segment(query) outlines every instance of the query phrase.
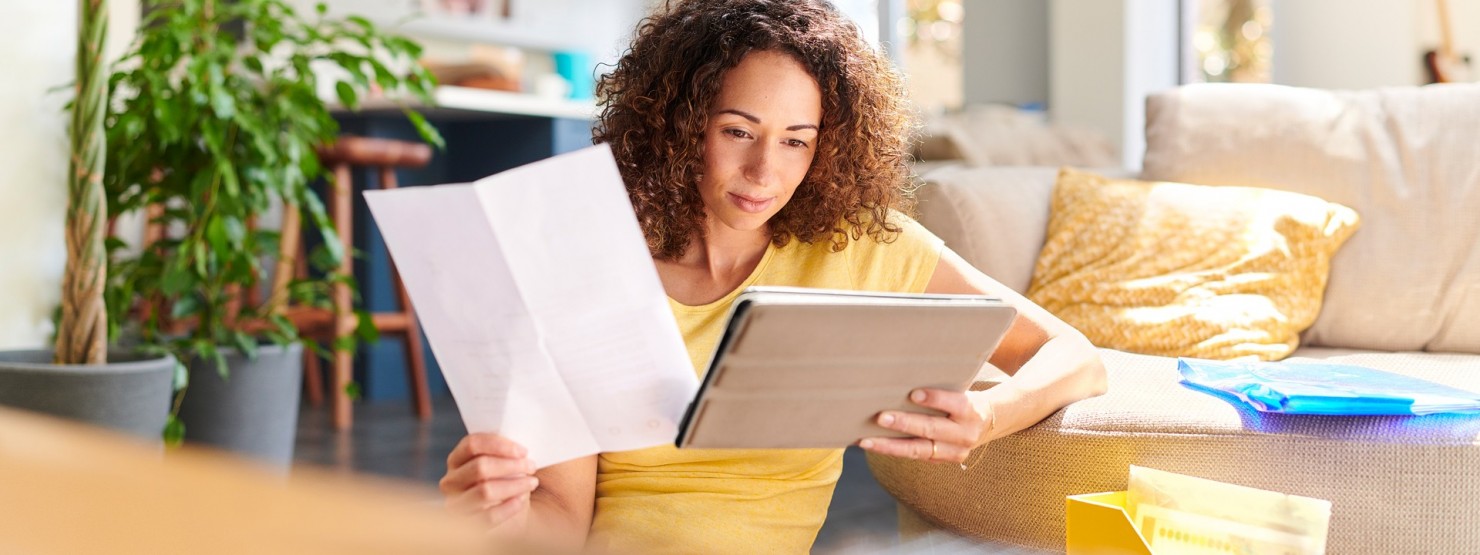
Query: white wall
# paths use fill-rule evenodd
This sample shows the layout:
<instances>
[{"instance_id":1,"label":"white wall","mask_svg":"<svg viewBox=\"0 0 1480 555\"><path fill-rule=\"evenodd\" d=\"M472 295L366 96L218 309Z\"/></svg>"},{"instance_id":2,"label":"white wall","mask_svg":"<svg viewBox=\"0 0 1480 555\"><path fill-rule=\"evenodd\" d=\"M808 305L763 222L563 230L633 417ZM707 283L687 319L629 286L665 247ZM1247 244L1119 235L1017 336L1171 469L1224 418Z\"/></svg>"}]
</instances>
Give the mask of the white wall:
<instances>
[{"instance_id":1,"label":"white wall","mask_svg":"<svg viewBox=\"0 0 1480 555\"><path fill-rule=\"evenodd\" d=\"M1318 88L1349 89L1420 84L1423 77L1419 31L1419 5L1429 5L1433 0L1362 0L1356 3L1346 0L1277 1L1271 3L1273 14L1271 35L1274 51L1272 61L1273 81L1280 84ZM1475 0L1456 0L1451 5L1480 3ZM1470 32L1480 32L1480 26Z\"/></svg>"},{"instance_id":2,"label":"white wall","mask_svg":"<svg viewBox=\"0 0 1480 555\"><path fill-rule=\"evenodd\" d=\"M73 80L77 8L76 2L26 1L0 3L0 57L5 58L5 78L0 80L0 182L0 348L25 348L45 346L51 332L50 315L59 301L61 275L65 262L63 223L67 192L67 115L62 109L71 92L48 90ZM111 18L109 52L120 52L137 24L138 0L115 0L110 3Z\"/></svg>"},{"instance_id":3,"label":"white wall","mask_svg":"<svg viewBox=\"0 0 1480 555\"><path fill-rule=\"evenodd\" d=\"M1126 49L1124 33L1125 6L1123 0L1053 0L1049 2L1050 58L1049 114L1054 123L1086 126L1106 133L1118 146L1122 140L1124 126L1122 108L1126 97L1123 86Z\"/></svg>"},{"instance_id":4,"label":"white wall","mask_svg":"<svg viewBox=\"0 0 1480 555\"><path fill-rule=\"evenodd\" d=\"M964 2L963 43L964 100L966 104L999 103L1015 104L1034 103L1046 104L1049 100L1049 44L1048 3L1040 0L971 0Z\"/></svg>"},{"instance_id":5,"label":"white wall","mask_svg":"<svg viewBox=\"0 0 1480 555\"><path fill-rule=\"evenodd\" d=\"M1053 122L1060 125L1089 127L1105 133L1120 150L1123 166L1138 169L1144 150L1144 99L1150 93L1177 85L1177 0L1051 0L1049 10L1050 49L1049 113Z\"/></svg>"}]
</instances>

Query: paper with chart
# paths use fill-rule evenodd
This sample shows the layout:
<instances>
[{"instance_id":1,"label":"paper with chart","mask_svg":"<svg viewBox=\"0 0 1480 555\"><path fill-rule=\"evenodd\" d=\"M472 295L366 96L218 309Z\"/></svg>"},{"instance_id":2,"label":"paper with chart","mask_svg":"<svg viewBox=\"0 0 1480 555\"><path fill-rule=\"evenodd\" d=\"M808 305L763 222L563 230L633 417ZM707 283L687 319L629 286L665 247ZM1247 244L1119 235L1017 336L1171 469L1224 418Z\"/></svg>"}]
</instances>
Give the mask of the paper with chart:
<instances>
[{"instance_id":1,"label":"paper with chart","mask_svg":"<svg viewBox=\"0 0 1480 555\"><path fill-rule=\"evenodd\" d=\"M510 170L472 183L365 192L366 200L411 298L413 306L470 432L497 432L524 445L540 467L603 451L620 451L672 443L684 411L697 388L697 380L609 148L601 145Z\"/></svg>"}]
</instances>

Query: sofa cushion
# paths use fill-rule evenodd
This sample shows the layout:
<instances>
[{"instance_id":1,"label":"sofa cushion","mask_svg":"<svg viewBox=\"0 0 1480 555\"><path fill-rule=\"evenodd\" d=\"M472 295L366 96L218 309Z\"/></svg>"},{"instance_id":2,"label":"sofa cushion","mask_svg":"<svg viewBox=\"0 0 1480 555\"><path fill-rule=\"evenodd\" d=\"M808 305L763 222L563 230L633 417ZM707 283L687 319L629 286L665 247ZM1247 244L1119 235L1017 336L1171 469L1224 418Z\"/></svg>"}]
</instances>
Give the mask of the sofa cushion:
<instances>
[{"instance_id":1,"label":"sofa cushion","mask_svg":"<svg viewBox=\"0 0 1480 555\"><path fill-rule=\"evenodd\" d=\"M1144 179L1275 188L1304 193L1349 206L1362 215L1364 225L1334 259L1324 309L1304 338L1308 344L1398 351L1418 350L1480 353L1480 207L1480 83L1358 91L1327 91L1267 85L1192 85L1152 95L1147 102L1147 144L1143 175Z\"/></svg>"},{"instance_id":2,"label":"sofa cushion","mask_svg":"<svg viewBox=\"0 0 1480 555\"><path fill-rule=\"evenodd\" d=\"M1027 430L997 440L972 453L969 469L873 455L868 460L881 485L907 507L941 528L961 535L1051 549L1063 550L1065 496L1125 489L1128 466L1134 464L1216 480L1333 501L1328 553L1480 553L1480 472L1480 417L1457 415L1410 417L1347 417L1269 414L1181 385L1175 359L1104 350L1110 390L1105 395L1075 403ZM1414 376L1480 392L1480 356L1460 354L1351 352L1304 350L1300 353Z\"/></svg>"},{"instance_id":3,"label":"sofa cushion","mask_svg":"<svg viewBox=\"0 0 1480 555\"><path fill-rule=\"evenodd\" d=\"M1283 358L1296 348L1299 332L1309 326L1319 312L1332 255L1356 228L1357 216L1351 209L1310 196L1276 190L1111 179L1067 168L1061 171L1052 198L1047 238L1037 263L1028 297L1085 334L1095 345L1146 354L1221 359L1254 356L1266 361Z\"/></svg>"}]
</instances>

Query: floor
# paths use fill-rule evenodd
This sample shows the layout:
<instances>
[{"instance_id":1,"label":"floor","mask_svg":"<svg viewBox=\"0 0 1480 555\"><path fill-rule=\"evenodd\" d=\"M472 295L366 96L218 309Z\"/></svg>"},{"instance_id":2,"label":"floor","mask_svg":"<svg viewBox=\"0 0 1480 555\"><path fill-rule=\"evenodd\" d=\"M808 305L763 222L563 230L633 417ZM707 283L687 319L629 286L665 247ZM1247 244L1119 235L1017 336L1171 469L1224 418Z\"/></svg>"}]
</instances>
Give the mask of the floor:
<instances>
[{"instance_id":1,"label":"floor","mask_svg":"<svg viewBox=\"0 0 1480 555\"><path fill-rule=\"evenodd\" d=\"M357 405L354 428L345 434L332 430L328 408L304 406L300 413L294 458L297 463L314 465L346 472L366 473L408 480L425 485L428 499L440 498L435 486L445 469L445 457L466 432L449 398L435 399L434 418L429 422L417 422L405 402L370 402ZM952 538L934 537L900 544L895 501L873 480L860 450L851 447L845 454L843 472L833 498L826 521L814 546L814 553L878 554L883 553L1031 553L1013 546L989 546Z\"/></svg>"}]
</instances>

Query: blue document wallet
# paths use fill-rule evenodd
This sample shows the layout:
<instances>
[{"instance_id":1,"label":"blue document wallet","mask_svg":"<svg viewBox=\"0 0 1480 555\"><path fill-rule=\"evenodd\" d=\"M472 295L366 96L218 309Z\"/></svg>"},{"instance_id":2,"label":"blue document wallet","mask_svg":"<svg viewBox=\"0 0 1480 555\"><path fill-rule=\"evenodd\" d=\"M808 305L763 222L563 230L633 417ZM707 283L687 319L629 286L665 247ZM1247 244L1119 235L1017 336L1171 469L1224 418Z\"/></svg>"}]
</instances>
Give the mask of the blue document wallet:
<instances>
[{"instance_id":1,"label":"blue document wallet","mask_svg":"<svg viewBox=\"0 0 1480 555\"><path fill-rule=\"evenodd\" d=\"M1017 310L999 299L983 296L871 293L812 289L757 287L745 290L735 301L724 332L698 392L680 424L676 445L681 448L840 448L866 437L896 437L902 435L875 425L876 415L885 410L932 412L907 400L911 390L924 387L963 391L971 385L1015 319Z\"/></svg>"},{"instance_id":2,"label":"blue document wallet","mask_svg":"<svg viewBox=\"0 0 1480 555\"><path fill-rule=\"evenodd\" d=\"M1262 412L1294 414L1343 415L1420 415L1451 412L1480 412L1480 394L1413 377L1355 365L1312 361L1268 362L1218 361L1182 358L1177 363L1185 383L1195 388L1234 397Z\"/></svg>"}]
</instances>

